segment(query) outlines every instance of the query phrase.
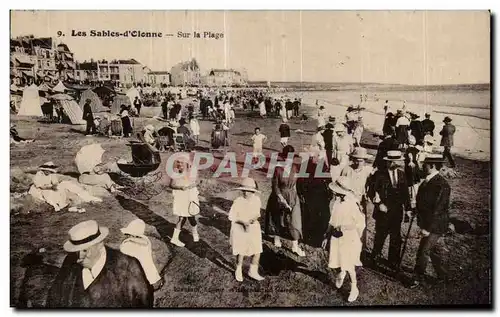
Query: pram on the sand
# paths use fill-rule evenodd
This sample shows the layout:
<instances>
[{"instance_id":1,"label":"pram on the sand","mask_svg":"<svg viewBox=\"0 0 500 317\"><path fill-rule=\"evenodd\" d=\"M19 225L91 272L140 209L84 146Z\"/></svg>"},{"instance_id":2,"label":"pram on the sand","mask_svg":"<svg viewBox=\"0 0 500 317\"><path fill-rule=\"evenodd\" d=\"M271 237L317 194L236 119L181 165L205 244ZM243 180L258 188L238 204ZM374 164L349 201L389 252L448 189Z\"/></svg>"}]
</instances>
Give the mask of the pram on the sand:
<instances>
[{"instance_id":1,"label":"pram on the sand","mask_svg":"<svg viewBox=\"0 0 500 317\"><path fill-rule=\"evenodd\" d=\"M127 145L131 147L132 157L132 162L117 161L118 168L126 175L123 175L118 182L127 189L123 191L132 196L135 196L140 199L148 199L160 193L161 189L156 188L155 184L162 178L162 172L157 170L161 162L160 152L153 147L145 142L137 141L131 141Z\"/></svg>"},{"instance_id":2,"label":"pram on the sand","mask_svg":"<svg viewBox=\"0 0 500 317\"><path fill-rule=\"evenodd\" d=\"M222 151L226 152L229 145L228 129L224 129L223 123L216 123L213 128L211 134L211 151Z\"/></svg>"}]
</instances>

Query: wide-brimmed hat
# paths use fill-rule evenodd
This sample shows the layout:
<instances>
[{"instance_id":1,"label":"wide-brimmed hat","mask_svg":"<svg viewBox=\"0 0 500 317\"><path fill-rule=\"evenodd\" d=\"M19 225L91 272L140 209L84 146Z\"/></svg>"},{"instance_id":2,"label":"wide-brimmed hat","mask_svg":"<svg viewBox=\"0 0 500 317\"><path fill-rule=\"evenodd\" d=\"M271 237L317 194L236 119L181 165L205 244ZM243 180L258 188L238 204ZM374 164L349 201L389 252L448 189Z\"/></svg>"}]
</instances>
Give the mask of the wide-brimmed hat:
<instances>
[{"instance_id":1,"label":"wide-brimmed hat","mask_svg":"<svg viewBox=\"0 0 500 317\"><path fill-rule=\"evenodd\" d=\"M68 232L70 238L63 246L64 250L68 252L77 252L88 248L98 243L103 241L109 234L109 229L106 227L99 226L95 220L89 220L80 223L71 228Z\"/></svg>"},{"instance_id":2,"label":"wide-brimmed hat","mask_svg":"<svg viewBox=\"0 0 500 317\"><path fill-rule=\"evenodd\" d=\"M132 221L127 225L128 226L121 229L119 230L124 234L128 234L130 235L143 237L144 235L145 230L146 226L144 221L140 219L136 219Z\"/></svg>"},{"instance_id":3,"label":"wide-brimmed hat","mask_svg":"<svg viewBox=\"0 0 500 317\"><path fill-rule=\"evenodd\" d=\"M352 189L351 183L348 177L342 176L340 176L336 181L329 184L329 187L333 192L346 195L348 194L352 194L354 193Z\"/></svg>"},{"instance_id":4,"label":"wide-brimmed hat","mask_svg":"<svg viewBox=\"0 0 500 317\"><path fill-rule=\"evenodd\" d=\"M44 171L53 172L51 173L56 173L57 171L58 166L56 165L51 161L44 163L43 165L39 166L39 170Z\"/></svg>"},{"instance_id":5,"label":"wide-brimmed hat","mask_svg":"<svg viewBox=\"0 0 500 317\"><path fill-rule=\"evenodd\" d=\"M386 157L383 158L384 160L389 161L400 161L404 160L404 157L402 156L402 152L397 150L390 150L389 152L388 150Z\"/></svg>"},{"instance_id":6,"label":"wide-brimmed hat","mask_svg":"<svg viewBox=\"0 0 500 317\"><path fill-rule=\"evenodd\" d=\"M257 185L254 179L250 178L244 178L241 183L241 186L234 189L237 190L247 191L254 192L260 192L257 187Z\"/></svg>"},{"instance_id":7,"label":"wide-brimmed hat","mask_svg":"<svg viewBox=\"0 0 500 317\"><path fill-rule=\"evenodd\" d=\"M367 159L373 157L369 154L368 154L366 149L362 147L356 147L352 153L350 155L351 158L362 159Z\"/></svg>"},{"instance_id":8,"label":"wide-brimmed hat","mask_svg":"<svg viewBox=\"0 0 500 317\"><path fill-rule=\"evenodd\" d=\"M445 160L443 155L441 154L427 154L424 159L423 164L436 163L443 163L447 160Z\"/></svg>"},{"instance_id":9,"label":"wide-brimmed hat","mask_svg":"<svg viewBox=\"0 0 500 317\"><path fill-rule=\"evenodd\" d=\"M450 117L446 116L443 121L443 122L448 123L446 122L451 122L452 120Z\"/></svg>"},{"instance_id":10,"label":"wide-brimmed hat","mask_svg":"<svg viewBox=\"0 0 500 317\"><path fill-rule=\"evenodd\" d=\"M349 105L346 111L349 112L354 110L354 107L351 105L350 107Z\"/></svg>"}]
</instances>

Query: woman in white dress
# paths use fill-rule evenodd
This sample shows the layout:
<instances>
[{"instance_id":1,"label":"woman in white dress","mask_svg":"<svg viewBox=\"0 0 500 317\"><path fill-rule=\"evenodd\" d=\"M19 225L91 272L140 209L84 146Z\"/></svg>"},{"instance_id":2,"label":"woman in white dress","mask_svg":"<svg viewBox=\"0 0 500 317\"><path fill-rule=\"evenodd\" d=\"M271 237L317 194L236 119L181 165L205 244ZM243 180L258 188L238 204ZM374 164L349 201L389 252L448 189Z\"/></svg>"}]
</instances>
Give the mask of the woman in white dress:
<instances>
[{"instance_id":1,"label":"woman in white dress","mask_svg":"<svg viewBox=\"0 0 500 317\"><path fill-rule=\"evenodd\" d=\"M322 127L326 125L326 114L324 106L320 106L319 109L317 116L318 123L318 127Z\"/></svg>"},{"instance_id":2,"label":"woman in white dress","mask_svg":"<svg viewBox=\"0 0 500 317\"><path fill-rule=\"evenodd\" d=\"M54 207L55 211L59 211L64 208L69 206L70 204L74 206L84 202L102 202L102 199L93 196L79 185L78 183L71 181L61 181L57 173L57 166L52 162L48 162L40 166L38 171L33 179L33 183L28 193L36 199L44 201Z\"/></svg>"},{"instance_id":3,"label":"woman in white dress","mask_svg":"<svg viewBox=\"0 0 500 317\"><path fill-rule=\"evenodd\" d=\"M262 118L266 117L266 113L267 114L264 101L263 101L258 105L259 107L259 111L260 115Z\"/></svg>"},{"instance_id":4,"label":"woman in white dress","mask_svg":"<svg viewBox=\"0 0 500 317\"><path fill-rule=\"evenodd\" d=\"M172 176L169 185L172 190L173 196L173 214L179 217L178 221L174 230L171 243L180 247L186 246L179 239L180 232L187 219L192 227L192 234L194 243L199 241L199 236L197 228L197 221L195 217L200 211L197 184L197 171L191 164L191 159L187 153L174 162L174 172L178 174L178 176Z\"/></svg>"},{"instance_id":5,"label":"woman in white dress","mask_svg":"<svg viewBox=\"0 0 500 317\"><path fill-rule=\"evenodd\" d=\"M352 188L348 178L342 176L328 186L334 192L335 196L330 205L331 215L329 226L325 235L325 239L321 245L325 248L329 238L330 242L329 267L333 269L340 268L340 273L336 276L335 285L337 288L341 288L347 271L351 280L351 289L348 301L352 302L356 300L359 294L359 290L357 287L357 281L355 267L361 265L360 256L362 249L361 237L365 226L365 219L363 214L351 188Z\"/></svg>"},{"instance_id":6,"label":"woman in white dress","mask_svg":"<svg viewBox=\"0 0 500 317\"><path fill-rule=\"evenodd\" d=\"M260 255L263 251L262 244L261 228L258 220L260 217L261 202L260 197L255 193L258 193L256 182L251 178L245 178L242 182L241 186L235 189L241 190L242 195L235 199L229 212L229 220L231 221L230 242L232 249L233 255L237 256L237 266L235 274L236 280L240 282L244 280L242 272L243 260L245 256L252 256L252 261L248 275L252 278L259 281L264 279L258 272Z\"/></svg>"},{"instance_id":7,"label":"woman in white dress","mask_svg":"<svg viewBox=\"0 0 500 317\"><path fill-rule=\"evenodd\" d=\"M333 183L339 176L341 172L349 163L349 156L354 149L352 138L347 132L345 125L341 123L337 123L334 127L335 134L333 140L333 151L332 166L330 167L330 171L332 178Z\"/></svg>"}]
</instances>

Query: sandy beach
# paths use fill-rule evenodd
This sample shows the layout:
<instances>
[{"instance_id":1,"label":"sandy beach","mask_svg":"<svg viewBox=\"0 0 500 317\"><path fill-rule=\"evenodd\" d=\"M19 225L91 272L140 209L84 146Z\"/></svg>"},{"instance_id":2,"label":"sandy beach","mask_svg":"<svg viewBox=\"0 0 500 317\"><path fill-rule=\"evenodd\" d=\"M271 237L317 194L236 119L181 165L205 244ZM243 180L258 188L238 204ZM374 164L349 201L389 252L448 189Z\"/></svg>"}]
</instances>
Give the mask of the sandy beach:
<instances>
[{"instance_id":1,"label":"sandy beach","mask_svg":"<svg viewBox=\"0 0 500 317\"><path fill-rule=\"evenodd\" d=\"M265 307L366 305L417 304L445 304L488 303L491 271L489 227L490 211L490 163L457 157L459 177L449 180L452 187L451 215L470 224L474 230L466 234L457 234L445 238L446 247L451 251L449 261L450 269L456 280L447 285L440 284L412 290L407 289L400 283L364 268L358 269L360 293L359 299L351 305L346 302L347 286L338 292L333 285L333 275L326 267L324 251L314 243L308 241L304 247L308 257L298 258L287 249L276 249L271 241L264 239L264 252L261 259L261 272L267 279L259 284L247 278L240 284L234 280L234 261L228 241L230 223L226 216L235 195L230 190L238 186L238 180L230 177L211 178L212 170L203 170L200 175L202 181L199 187L201 197L200 242L193 244L186 226L180 238L188 244L180 250L169 243L176 218L172 213L172 194L167 190L148 200L142 200L122 194L106 196L101 204L84 204L85 213L54 212L32 202L26 197L14 198L13 194L26 192L38 165L51 160L61 166L61 173L69 177L75 177L74 157L81 146L95 142L100 142L105 150L103 161L110 162L122 158L129 160L131 155L126 140L83 136L84 126L39 123L34 119L12 116L11 121L17 124L20 136L37 138L35 143L23 145L11 145L11 208L10 219L11 241L11 305L27 298L38 305L43 305L50 283L65 255L61 245L67 240L67 230L79 221L93 219L110 228L109 245L116 248L123 237L119 230L133 219L142 218L147 224L146 234L152 239L155 262L166 279L166 285L155 294L155 307L236 307ZM279 150L278 118L259 119L258 115L239 110L236 114L236 122L231 131L229 151L240 153L251 151L251 136L256 126L269 138L264 145L264 153L268 155ZM305 123L292 119L290 144L299 149L308 147L317 122L311 118ZM413 226L403 264L405 275L412 271L419 242L418 226ZM256 179L262 192L262 219L271 189L271 182L263 171L252 171L250 175ZM159 108L143 108L142 117L133 119L137 130L149 123L159 127L164 123L151 118L159 113ZM209 152L209 137L213 122L200 120L201 132L198 151ZM45 248L43 263L32 270L23 263L29 252ZM317 224L311 221L314 215L303 214L305 235L309 237L318 234ZM372 135L374 131L365 130L362 143L373 154L379 141ZM374 224L370 214L367 219L369 249L372 245ZM304 103L314 105L314 96L303 96ZM343 114L343 107L332 105L329 109ZM164 165L170 154L162 152L161 157ZM314 112L314 108L302 107L307 113ZM367 125L378 125L378 117ZM365 119L373 115L366 110ZM407 224L403 224L403 231L407 231Z\"/></svg>"}]
</instances>

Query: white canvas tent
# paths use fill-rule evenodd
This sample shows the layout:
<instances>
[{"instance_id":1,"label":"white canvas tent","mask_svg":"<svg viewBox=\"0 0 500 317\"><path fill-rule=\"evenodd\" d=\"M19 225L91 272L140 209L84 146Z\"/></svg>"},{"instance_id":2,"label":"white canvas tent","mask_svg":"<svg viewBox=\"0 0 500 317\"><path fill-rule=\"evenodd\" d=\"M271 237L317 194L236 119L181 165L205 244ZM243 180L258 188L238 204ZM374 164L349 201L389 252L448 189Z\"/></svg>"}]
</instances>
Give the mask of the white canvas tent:
<instances>
[{"instance_id":1,"label":"white canvas tent","mask_svg":"<svg viewBox=\"0 0 500 317\"><path fill-rule=\"evenodd\" d=\"M43 116L40 100L38 87L34 84L33 84L25 89L24 88L21 104L18 113L19 116Z\"/></svg>"},{"instance_id":2,"label":"white canvas tent","mask_svg":"<svg viewBox=\"0 0 500 317\"><path fill-rule=\"evenodd\" d=\"M68 88L64 86L64 85L60 80L57 85L53 88L52 89L54 92L63 93L67 90L69 90Z\"/></svg>"},{"instance_id":3,"label":"white canvas tent","mask_svg":"<svg viewBox=\"0 0 500 317\"><path fill-rule=\"evenodd\" d=\"M133 87L129 89L126 94L129 99L131 104L133 105L134 100L136 96L140 99L141 99L138 89L134 87Z\"/></svg>"}]
</instances>

